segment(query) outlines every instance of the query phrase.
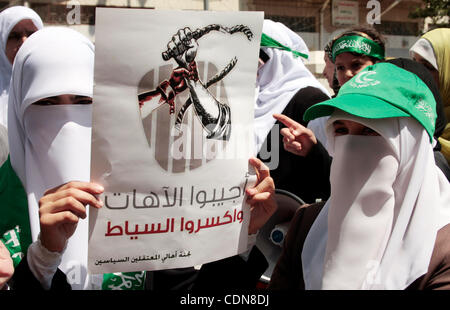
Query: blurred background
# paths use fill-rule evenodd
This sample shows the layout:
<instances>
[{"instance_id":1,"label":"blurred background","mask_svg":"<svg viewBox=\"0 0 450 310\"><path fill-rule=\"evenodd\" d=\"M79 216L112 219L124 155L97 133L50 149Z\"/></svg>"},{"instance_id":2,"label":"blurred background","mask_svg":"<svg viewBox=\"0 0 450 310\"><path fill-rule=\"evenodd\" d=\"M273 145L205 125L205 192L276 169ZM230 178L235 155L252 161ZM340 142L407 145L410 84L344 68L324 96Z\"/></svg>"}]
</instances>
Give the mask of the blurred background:
<instances>
[{"instance_id":1,"label":"blurred background","mask_svg":"<svg viewBox=\"0 0 450 310\"><path fill-rule=\"evenodd\" d=\"M85 35L95 42L95 7L145 8L147 9L186 10L237 11L263 11L266 18L283 23L301 36L309 47L311 55L307 65L323 85L328 88L328 84L322 75L324 65L323 54L323 48L332 38L347 28L352 26L368 24L372 25L387 38L386 53L387 57L409 57L408 50L421 34L436 27L449 27L450 0L370 0L366 1L344 0L73 0L67 1L51 0L11 0L9 1L0 1L0 10L16 5L25 5L36 11L41 17L46 25L63 25L71 27Z\"/></svg>"}]
</instances>

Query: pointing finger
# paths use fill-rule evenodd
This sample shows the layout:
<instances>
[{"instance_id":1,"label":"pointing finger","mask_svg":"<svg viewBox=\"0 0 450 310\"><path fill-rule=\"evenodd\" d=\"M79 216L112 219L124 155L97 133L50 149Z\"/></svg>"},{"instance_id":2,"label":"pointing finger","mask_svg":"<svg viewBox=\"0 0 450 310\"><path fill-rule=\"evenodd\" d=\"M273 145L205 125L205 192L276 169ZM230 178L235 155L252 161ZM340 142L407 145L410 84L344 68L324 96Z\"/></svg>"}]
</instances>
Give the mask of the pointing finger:
<instances>
[{"instance_id":1,"label":"pointing finger","mask_svg":"<svg viewBox=\"0 0 450 310\"><path fill-rule=\"evenodd\" d=\"M284 124L287 127L295 129L303 127L302 125L295 121L285 115L281 114L273 114L273 117L277 120Z\"/></svg>"}]
</instances>

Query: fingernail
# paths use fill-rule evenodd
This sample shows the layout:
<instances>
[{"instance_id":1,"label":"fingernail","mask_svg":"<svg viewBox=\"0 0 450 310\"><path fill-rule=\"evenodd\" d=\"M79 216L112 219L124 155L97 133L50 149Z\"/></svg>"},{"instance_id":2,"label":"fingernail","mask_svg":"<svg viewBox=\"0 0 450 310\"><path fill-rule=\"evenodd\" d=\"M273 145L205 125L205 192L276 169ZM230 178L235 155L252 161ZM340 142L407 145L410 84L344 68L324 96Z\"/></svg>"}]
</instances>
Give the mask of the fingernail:
<instances>
[{"instance_id":1,"label":"fingernail","mask_svg":"<svg viewBox=\"0 0 450 310\"><path fill-rule=\"evenodd\" d=\"M252 195L256 193L256 190L253 188L249 188L248 190L247 188L247 193L248 195Z\"/></svg>"}]
</instances>

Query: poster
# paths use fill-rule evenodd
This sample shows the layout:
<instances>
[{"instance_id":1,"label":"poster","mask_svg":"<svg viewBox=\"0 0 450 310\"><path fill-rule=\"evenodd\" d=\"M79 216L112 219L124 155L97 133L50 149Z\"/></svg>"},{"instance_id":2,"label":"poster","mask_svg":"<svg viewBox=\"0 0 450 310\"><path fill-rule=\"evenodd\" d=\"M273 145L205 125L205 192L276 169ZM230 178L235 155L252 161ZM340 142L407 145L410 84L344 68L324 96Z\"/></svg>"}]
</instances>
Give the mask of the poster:
<instances>
[{"instance_id":1,"label":"poster","mask_svg":"<svg viewBox=\"0 0 450 310\"><path fill-rule=\"evenodd\" d=\"M169 269L199 265L244 252L247 248L247 232L249 217L249 205L245 203L245 188L254 184L256 177L247 160L253 153L253 115L256 75L263 18L263 12L166 11L139 9L97 8L95 42L96 47L94 83L91 172L91 180L104 185L105 191L100 197L105 205L100 209L89 208L89 273L103 273Z\"/></svg>"}]
</instances>

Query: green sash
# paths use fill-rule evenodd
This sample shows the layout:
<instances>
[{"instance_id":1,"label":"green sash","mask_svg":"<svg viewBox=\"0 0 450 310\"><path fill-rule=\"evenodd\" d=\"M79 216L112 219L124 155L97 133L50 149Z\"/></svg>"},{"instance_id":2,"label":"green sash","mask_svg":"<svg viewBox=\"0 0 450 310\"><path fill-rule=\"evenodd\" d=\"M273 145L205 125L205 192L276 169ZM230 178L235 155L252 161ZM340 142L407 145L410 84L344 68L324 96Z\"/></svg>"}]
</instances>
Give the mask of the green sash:
<instances>
[{"instance_id":1,"label":"green sash","mask_svg":"<svg viewBox=\"0 0 450 310\"><path fill-rule=\"evenodd\" d=\"M9 157L0 168L0 237L10 252L15 266L18 264L31 243L31 232L29 222L27 196L20 180L12 168Z\"/></svg>"}]
</instances>

